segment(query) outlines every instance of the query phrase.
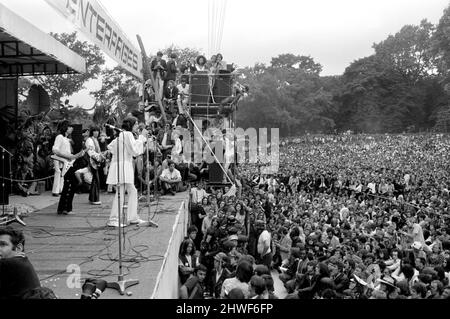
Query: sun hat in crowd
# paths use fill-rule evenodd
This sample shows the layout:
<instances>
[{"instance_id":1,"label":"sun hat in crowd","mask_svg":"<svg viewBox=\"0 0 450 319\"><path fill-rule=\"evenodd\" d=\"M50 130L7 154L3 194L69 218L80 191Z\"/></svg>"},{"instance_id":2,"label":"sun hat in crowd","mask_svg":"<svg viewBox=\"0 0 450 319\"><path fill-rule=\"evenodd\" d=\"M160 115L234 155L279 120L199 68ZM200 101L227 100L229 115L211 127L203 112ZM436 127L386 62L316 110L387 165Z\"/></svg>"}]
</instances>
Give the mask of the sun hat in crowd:
<instances>
[{"instance_id":1,"label":"sun hat in crowd","mask_svg":"<svg viewBox=\"0 0 450 319\"><path fill-rule=\"evenodd\" d=\"M232 240L238 241L239 238L238 235L230 235L228 239L230 241L234 241Z\"/></svg>"},{"instance_id":2,"label":"sun hat in crowd","mask_svg":"<svg viewBox=\"0 0 450 319\"><path fill-rule=\"evenodd\" d=\"M356 275L354 274L353 276L356 282L361 285L363 286L367 286L367 282L366 282L362 279Z\"/></svg>"},{"instance_id":3,"label":"sun hat in crowd","mask_svg":"<svg viewBox=\"0 0 450 319\"><path fill-rule=\"evenodd\" d=\"M390 276L385 276L384 278L380 279L378 279L378 283L379 282L383 284L384 284L393 288L400 289L396 286L395 282L396 283L395 279Z\"/></svg>"}]
</instances>

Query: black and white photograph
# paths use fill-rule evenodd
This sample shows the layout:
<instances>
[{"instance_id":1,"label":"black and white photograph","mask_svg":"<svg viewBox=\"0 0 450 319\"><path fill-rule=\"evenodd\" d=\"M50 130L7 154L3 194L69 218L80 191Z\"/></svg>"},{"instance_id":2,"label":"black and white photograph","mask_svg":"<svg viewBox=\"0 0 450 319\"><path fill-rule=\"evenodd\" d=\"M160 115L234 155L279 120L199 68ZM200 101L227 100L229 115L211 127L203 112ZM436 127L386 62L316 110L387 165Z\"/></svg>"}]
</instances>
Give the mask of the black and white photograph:
<instances>
[{"instance_id":1,"label":"black and white photograph","mask_svg":"<svg viewBox=\"0 0 450 319\"><path fill-rule=\"evenodd\" d=\"M388 300L393 307L408 299L450 299L450 2L446 0L318 0L240 0L0 0L0 300L52 299L59 300L146 300L169 317L230 317L236 314L270 318L298 309L296 305L352 305L377 306L377 300ZM164 307L151 300L172 301Z\"/></svg>"}]
</instances>

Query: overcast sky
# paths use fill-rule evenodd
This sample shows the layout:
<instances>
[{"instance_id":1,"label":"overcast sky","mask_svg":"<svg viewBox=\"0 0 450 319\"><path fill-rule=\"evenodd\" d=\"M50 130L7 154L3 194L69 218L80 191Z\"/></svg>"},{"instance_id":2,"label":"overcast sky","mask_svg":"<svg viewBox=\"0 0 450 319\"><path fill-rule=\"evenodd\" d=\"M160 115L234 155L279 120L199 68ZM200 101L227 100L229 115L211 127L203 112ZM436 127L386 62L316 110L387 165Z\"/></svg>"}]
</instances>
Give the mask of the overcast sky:
<instances>
[{"instance_id":1,"label":"overcast sky","mask_svg":"<svg viewBox=\"0 0 450 319\"><path fill-rule=\"evenodd\" d=\"M258 62L269 63L272 57L285 53L309 55L324 66L322 75L335 75L342 74L347 66L355 60L373 54L372 44L384 40L390 34L394 34L407 24L419 24L424 17L434 24L438 23L449 0L275 0L228 0L224 24L221 52L228 63L234 62L240 66L251 66ZM194 47L208 54L208 32L209 20L208 0L125 0L101 0L102 4L137 47L136 34L140 34L143 39L147 52L153 54L158 50L173 44L183 47ZM73 26L67 22L43 0L0 0L5 5L44 31L49 32L69 32L74 30Z\"/></svg>"}]
</instances>

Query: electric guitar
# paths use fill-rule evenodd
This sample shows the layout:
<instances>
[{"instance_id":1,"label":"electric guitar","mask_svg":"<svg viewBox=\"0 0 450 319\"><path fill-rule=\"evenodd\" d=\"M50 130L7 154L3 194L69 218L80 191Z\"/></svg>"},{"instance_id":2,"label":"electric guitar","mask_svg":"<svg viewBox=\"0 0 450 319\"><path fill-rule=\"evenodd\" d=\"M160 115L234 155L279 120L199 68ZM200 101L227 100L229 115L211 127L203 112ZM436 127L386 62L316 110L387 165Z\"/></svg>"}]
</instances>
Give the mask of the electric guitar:
<instances>
[{"instance_id":1,"label":"electric guitar","mask_svg":"<svg viewBox=\"0 0 450 319\"><path fill-rule=\"evenodd\" d=\"M63 167L61 171L61 176L64 177L67 172L74 164L76 160L76 159L72 160L68 160L65 158L53 154L52 156L51 154L51 158L63 164ZM82 151L76 155L77 159L80 157L83 156L84 152Z\"/></svg>"}]
</instances>

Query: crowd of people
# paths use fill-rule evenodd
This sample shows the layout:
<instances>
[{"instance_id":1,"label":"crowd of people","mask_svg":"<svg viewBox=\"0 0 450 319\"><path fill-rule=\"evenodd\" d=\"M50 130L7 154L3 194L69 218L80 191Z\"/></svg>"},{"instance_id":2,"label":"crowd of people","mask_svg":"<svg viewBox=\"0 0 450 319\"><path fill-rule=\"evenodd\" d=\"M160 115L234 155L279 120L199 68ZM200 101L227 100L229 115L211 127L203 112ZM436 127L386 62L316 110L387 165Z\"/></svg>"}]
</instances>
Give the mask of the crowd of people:
<instances>
[{"instance_id":1,"label":"crowd of people","mask_svg":"<svg viewBox=\"0 0 450 319\"><path fill-rule=\"evenodd\" d=\"M47 126L37 135L31 132L20 148L14 178L25 182L15 182L15 190L24 196L38 195L36 179L54 176L47 184L55 196L61 196L58 215L72 214L73 193L85 189L92 205L101 205L100 190L114 192L114 155L116 146L126 146L131 179L124 182L137 207L136 188L143 194L152 191L171 196L190 188L190 226L179 252L180 297L187 299L225 298L232 299L276 299L275 282L281 282L284 287L283 296L290 299L442 299L448 299L450 295L449 161L450 139L447 135L306 135L300 138L283 140L280 146L280 169L277 174L263 174L260 165L223 163L231 185L222 187L208 187L209 166L206 162L194 163L184 152L182 129L191 129L188 110L189 74L203 73L209 76L209 88L214 91L214 74L230 69L220 54L208 60L202 56L178 67L172 54L167 63L159 52L151 67L156 85L147 84L142 92L144 102L124 120L120 131L109 126L84 128L82 144L77 151L72 137L73 125L66 121L59 123L57 135ZM232 96L219 103L235 103L249 88L236 86ZM163 97L162 104L168 120L163 120L157 97ZM107 226L122 227L116 220L110 221ZM18 234L7 234L9 240ZM137 213L135 222L141 222Z\"/></svg>"},{"instance_id":2,"label":"crowd of people","mask_svg":"<svg viewBox=\"0 0 450 319\"><path fill-rule=\"evenodd\" d=\"M449 163L450 137L442 135L345 135L309 136L282 141L280 148L280 171L274 175L260 174L259 166L247 164L238 168L236 178L241 186L241 192L232 192L228 189L205 189L205 184L201 182L191 189L191 225L179 252L180 298L272 299L278 297L274 288L274 280L280 280L284 285L283 297L293 299L449 299L450 261Z\"/></svg>"}]
</instances>

